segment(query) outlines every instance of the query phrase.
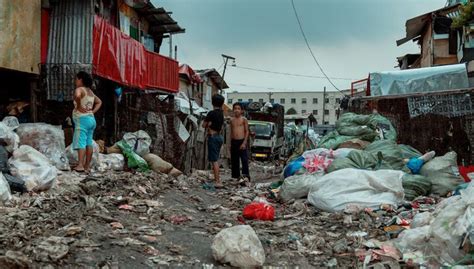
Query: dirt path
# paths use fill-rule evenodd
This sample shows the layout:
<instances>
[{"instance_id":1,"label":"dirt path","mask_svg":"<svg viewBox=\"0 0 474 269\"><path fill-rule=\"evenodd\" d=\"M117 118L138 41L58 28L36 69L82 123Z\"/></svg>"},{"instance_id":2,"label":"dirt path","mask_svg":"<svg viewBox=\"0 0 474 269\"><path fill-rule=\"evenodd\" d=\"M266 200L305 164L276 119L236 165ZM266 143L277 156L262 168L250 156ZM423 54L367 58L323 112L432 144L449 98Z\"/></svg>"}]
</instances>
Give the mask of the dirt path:
<instances>
[{"instance_id":1,"label":"dirt path","mask_svg":"<svg viewBox=\"0 0 474 269\"><path fill-rule=\"evenodd\" d=\"M223 228L242 224L241 214L243 207L252 201L255 197L268 195L269 191L262 183L243 186L227 180L227 188L222 190L204 189L203 182L207 179L202 173L176 179L154 173L146 174L134 174L123 172L100 174L86 178L73 174L62 174L54 190L38 195L25 195L15 198L13 205L0 208L0 255L5 255L9 251L18 251L0 258L0 268L13 268L22 262L34 264L34 268L154 268L164 266L190 268L215 268L221 266L212 259L211 246L213 237ZM343 224L344 215L318 212L302 200L283 205L275 202L276 218L275 222L246 221L257 233L265 249L267 266L298 265L302 268L334 265L338 267L357 266L357 259L353 254L355 248L360 246L359 237L347 234L359 231L368 232L367 238L387 239L381 230L375 228L380 221L364 213L354 216L351 224ZM256 183L276 181L278 176L266 174L261 166L252 165L252 172ZM225 172L224 180L230 176Z\"/></svg>"}]
</instances>

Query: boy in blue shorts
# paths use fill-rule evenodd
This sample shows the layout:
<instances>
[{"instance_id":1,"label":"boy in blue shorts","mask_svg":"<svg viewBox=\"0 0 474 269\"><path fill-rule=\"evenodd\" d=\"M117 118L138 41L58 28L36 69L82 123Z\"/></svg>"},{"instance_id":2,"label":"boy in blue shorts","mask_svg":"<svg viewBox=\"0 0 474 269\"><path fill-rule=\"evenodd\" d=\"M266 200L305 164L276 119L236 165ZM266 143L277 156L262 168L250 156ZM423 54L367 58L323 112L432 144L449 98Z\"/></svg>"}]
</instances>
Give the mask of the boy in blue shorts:
<instances>
[{"instance_id":1,"label":"boy in blue shorts","mask_svg":"<svg viewBox=\"0 0 474 269\"><path fill-rule=\"evenodd\" d=\"M220 179L219 170L219 164L218 162L221 148L224 140L221 134L222 128L224 123L224 119L222 107L224 103L224 96L217 94L212 97L212 102L214 110L209 112L205 118L202 127L207 128L208 140L207 138L208 150L208 159L211 164L214 175L215 183L215 188L222 188L223 185Z\"/></svg>"}]
</instances>

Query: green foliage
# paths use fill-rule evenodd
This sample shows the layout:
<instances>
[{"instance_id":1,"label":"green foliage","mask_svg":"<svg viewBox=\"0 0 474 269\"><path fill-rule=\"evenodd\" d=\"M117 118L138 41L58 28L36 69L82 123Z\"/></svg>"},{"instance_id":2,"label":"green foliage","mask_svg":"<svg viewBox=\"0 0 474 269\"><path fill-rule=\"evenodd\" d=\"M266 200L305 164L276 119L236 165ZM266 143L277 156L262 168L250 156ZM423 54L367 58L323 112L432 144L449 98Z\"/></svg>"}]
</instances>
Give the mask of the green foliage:
<instances>
[{"instance_id":1,"label":"green foliage","mask_svg":"<svg viewBox=\"0 0 474 269\"><path fill-rule=\"evenodd\" d=\"M466 4L460 7L460 15L454 18L451 27L454 28L460 28L466 25L474 19L474 0L469 0Z\"/></svg>"}]
</instances>

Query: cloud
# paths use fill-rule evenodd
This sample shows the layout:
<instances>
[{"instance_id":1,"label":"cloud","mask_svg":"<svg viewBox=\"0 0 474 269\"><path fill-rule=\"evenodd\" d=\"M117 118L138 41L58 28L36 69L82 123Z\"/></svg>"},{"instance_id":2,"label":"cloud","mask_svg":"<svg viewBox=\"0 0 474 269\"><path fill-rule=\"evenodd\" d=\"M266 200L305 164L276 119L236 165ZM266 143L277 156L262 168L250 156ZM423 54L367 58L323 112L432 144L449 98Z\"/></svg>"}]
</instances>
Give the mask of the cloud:
<instances>
[{"instance_id":1,"label":"cloud","mask_svg":"<svg viewBox=\"0 0 474 269\"><path fill-rule=\"evenodd\" d=\"M221 53L229 54L237 58L237 65L283 72L297 73L317 76L321 75L304 44L289 0L161 0L154 4L160 5L173 12L173 17L182 27L186 28L186 33L174 36L173 40L178 46L178 59L196 69L203 68L218 68L222 63ZM396 57L406 53L419 51L416 45L410 43L398 48L394 42L405 35L405 21L410 18L441 7L445 4L445 0L316 0L294 0L310 43L318 59L328 75L335 77L364 78L369 72L393 69L396 63ZM276 89L321 90L325 86L331 88L328 81L317 79L283 76L243 70L229 67L226 72L226 81L236 83L232 85L233 90L255 90L255 88L244 87L235 84L253 85ZM335 84L342 89L350 87L350 82L335 80ZM162 48L163 54L167 54L166 40Z\"/></svg>"}]
</instances>

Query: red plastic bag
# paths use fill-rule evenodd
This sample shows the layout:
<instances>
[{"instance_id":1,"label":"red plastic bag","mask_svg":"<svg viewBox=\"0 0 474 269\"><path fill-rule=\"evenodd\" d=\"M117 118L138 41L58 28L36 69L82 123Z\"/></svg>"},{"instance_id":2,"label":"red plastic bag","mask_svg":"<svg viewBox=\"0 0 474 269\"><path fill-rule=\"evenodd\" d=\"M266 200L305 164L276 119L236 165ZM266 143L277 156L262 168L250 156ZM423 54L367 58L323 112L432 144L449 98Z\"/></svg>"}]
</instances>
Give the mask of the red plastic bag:
<instances>
[{"instance_id":1,"label":"red plastic bag","mask_svg":"<svg viewBox=\"0 0 474 269\"><path fill-rule=\"evenodd\" d=\"M266 221L273 221L274 219L274 209L271 205L263 203L255 203L255 202L246 206L243 210L243 217L247 219L254 219Z\"/></svg>"},{"instance_id":2,"label":"red plastic bag","mask_svg":"<svg viewBox=\"0 0 474 269\"><path fill-rule=\"evenodd\" d=\"M473 173L474 171L474 165L471 165L466 167L464 166L459 166L459 171L462 176L463 177L465 182L469 182L471 181L468 175L469 173Z\"/></svg>"}]
</instances>

